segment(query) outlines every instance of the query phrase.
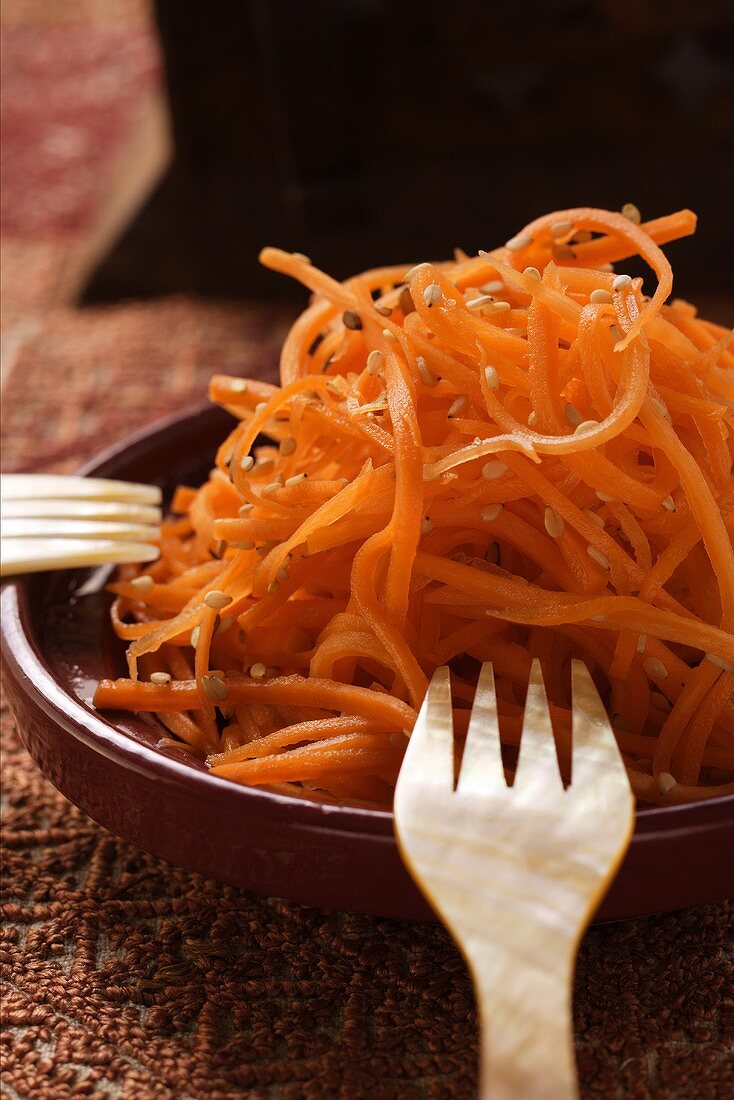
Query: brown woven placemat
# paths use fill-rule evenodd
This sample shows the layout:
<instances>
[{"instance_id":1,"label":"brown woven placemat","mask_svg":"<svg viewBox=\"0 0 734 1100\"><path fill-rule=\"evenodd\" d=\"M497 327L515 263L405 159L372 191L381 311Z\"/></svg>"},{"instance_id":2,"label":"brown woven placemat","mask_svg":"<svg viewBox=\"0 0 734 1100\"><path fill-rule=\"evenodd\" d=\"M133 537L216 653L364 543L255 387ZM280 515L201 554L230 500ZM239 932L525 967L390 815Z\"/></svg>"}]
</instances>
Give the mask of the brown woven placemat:
<instances>
[{"instance_id":1,"label":"brown woven placemat","mask_svg":"<svg viewBox=\"0 0 734 1100\"><path fill-rule=\"evenodd\" d=\"M475 1083L476 1024L466 968L441 928L310 909L259 897L183 872L110 836L65 801L39 774L20 746L10 717L3 715L4 769L4 1014L2 1078L7 1098L219 1098L236 1097L470 1097ZM22 347L4 393L5 468L64 468L154 417L199 398L212 370L271 374L285 318L273 310L172 300L83 311L57 306L46 311ZM576 1030L583 1097L692 1097L715 1100L734 1094L734 905L728 904L592 929L582 945L576 984Z\"/></svg>"}]
</instances>

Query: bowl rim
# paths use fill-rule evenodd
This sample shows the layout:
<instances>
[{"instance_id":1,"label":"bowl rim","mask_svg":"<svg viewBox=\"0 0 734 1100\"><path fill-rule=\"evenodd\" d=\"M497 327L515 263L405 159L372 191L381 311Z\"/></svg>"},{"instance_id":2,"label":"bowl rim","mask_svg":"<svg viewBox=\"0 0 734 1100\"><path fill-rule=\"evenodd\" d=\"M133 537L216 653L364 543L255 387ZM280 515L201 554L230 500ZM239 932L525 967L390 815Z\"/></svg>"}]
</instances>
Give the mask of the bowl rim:
<instances>
[{"instance_id":1,"label":"bowl rim","mask_svg":"<svg viewBox=\"0 0 734 1100\"><path fill-rule=\"evenodd\" d=\"M165 782L188 785L191 793L207 800L211 795L239 805L240 812L251 816L281 817L286 812L291 824L314 829L334 829L345 834L361 833L393 840L392 811L320 803L236 784L157 751L153 746L134 739L110 718L61 686L44 659L43 639L33 629L29 605L33 574L4 580L0 597L2 656L13 679L25 694L61 728L99 753L116 759L124 768L144 771ZM113 444L79 467L78 474L85 476L115 476L116 465L136 452L151 450L162 437L191 429L196 423L222 413L220 409L205 401L153 422ZM734 811L734 793L679 805L637 809L633 841L672 831L706 828Z\"/></svg>"}]
</instances>

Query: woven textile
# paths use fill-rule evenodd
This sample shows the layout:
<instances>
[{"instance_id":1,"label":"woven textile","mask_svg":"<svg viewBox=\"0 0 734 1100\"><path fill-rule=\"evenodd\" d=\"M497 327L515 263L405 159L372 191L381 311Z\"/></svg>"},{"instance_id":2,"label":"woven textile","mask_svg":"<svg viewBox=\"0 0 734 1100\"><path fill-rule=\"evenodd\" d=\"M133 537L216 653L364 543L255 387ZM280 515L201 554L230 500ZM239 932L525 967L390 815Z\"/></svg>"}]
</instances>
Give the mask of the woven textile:
<instances>
[{"instance_id":1,"label":"woven textile","mask_svg":"<svg viewBox=\"0 0 734 1100\"><path fill-rule=\"evenodd\" d=\"M43 780L20 747L11 719L4 715L4 1015L2 1080L7 1098L126 1098L331 1097L470 1097L475 1083L476 1027L470 986L464 965L442 929L302 908L280 900L265 899L185 873L110 836L70 805ZM60 306L47 311L19 353L4 399L6 468L64 469L145 421L199 398L212 370L270 375L286 318L254 307L205 305L176 300L77 312ZM584 1097L694 1097L715 1100L734 1094L734 903L593 929L582 946L575 993L578 1054Z\"/></svg>"}]
</instances>

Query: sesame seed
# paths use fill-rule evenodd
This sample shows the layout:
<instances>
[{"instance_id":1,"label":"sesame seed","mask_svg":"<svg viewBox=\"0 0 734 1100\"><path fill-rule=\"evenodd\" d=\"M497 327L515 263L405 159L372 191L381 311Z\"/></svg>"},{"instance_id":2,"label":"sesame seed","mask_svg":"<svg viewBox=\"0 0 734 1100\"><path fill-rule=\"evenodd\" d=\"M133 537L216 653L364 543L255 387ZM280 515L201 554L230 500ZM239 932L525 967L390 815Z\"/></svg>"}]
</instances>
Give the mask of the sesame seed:
<instances>
[{"instance_id":1,"label":"sesame seed","mask_svg":"<svg viewBox=\"0 0 734 1100\"><path fill-rule=\"evenodd\" d=\"M228 697L228 688L224 681L218 676L212 674L203 676L202 682L205 692L211 700L217 703L222 702Z\"/></svg>"},{"instance_id":2,"label":"sesame seed","mask_svg":"<svg viewBox=\"0 0 734 1100\"><path fill-rule=\"evenodd\" d=\"M668 495L662 502L662 507L670 512L675 512L676 508L675 503L671 495Z\"/></svg>"},{"instance_id":3,"label":"sesame seed","mask_svg":"<svg viewBox=\"0 0 734 1100\"><path fill-rule=\"evenodd\" d=\"M256 679L261 679L265 677L267 673L267 667L263 663L257 662L250 667L250 676Z\"/></svg>"},{"instance_id":4,"label":"sesame seed","mask_svg":"<svg viewBox=\"0 0 734 1100\"><path fill-rule=\"evenodd\" d=\"M641 214L637 206L632 203L625 203L621 210L622 215L635 224L641 224Z\"/></svg>"},{"instance_id":5,"label":"sesame seed","mask_svg":"<svg viewBox=\"0 0 734 1100\"><path fill-rule=\"evenodd\" d=\"M672 791L678 784L674 776L668 772L661 772L658 777L657 781L659 794L664 797Z\"/></svg>"},{"instance_id":6,"label":"sesame seed","mask_svg":"<svg viewBox=\"0 0 734 1100\"><path fill-rule=\"evenodd\" d=\"M583 514L598 527L603 528L605 524L603 517L590 509L584 509Z\"/></svg>"},{"instance_id":7,"label":"sesame seed","mask_svg":"<svg viewBox=\"0 0 734 1100\"><path fill-rule=\"evenodd\" d=\"M533 266L527 266L523 271L523 275L530 277L537 280L541 280L541 274L538 268Z\"/></svg>"},{"instance_id":8,"label":"sesame seed","mask_svg":"<svg viewBox=\"0 0 734 1100\"><path fill-rule=\"evenodd\" d=\"M630 276L626 274L620 274L615 277L612 284L613 290L618 291L628 288L632 284L632 280Z\"/></svg>"},{"instance_id":9,"label":"sesame seed","mask_svg":"<svg viewBox=\"0 0 734 1100\"><path fill-rule=\"evenodd\" d=\"M292 255L293 258L302 262L310 265L312 262L310 258L306 255L302 253L298 252L293 252Z\"/></svg>"},{"instance_id":10,"label":"sesame seed","mask_svg":"<svg viewBox=\"0 0 734 1100\"><path fill-rule=\"evenodd\" d=\"M510 311L512 307L509 302L505 301L494 301L492 307L492 312L497 313Z\"/></svg>"},{"instance_id":11,"label":"sesame seed","mask_svg":"<svg viewBox=\"0 0 734 1100\"><path fill-rule=\"evenodd\" d=\"M574 434L581 434L599 427L599 421L592 419L580 422L575 428Z\"/></svg>"},{"instance_id":12,"label":"sesame seed","mask_svg":"<svg viewBox=\"0 0 734 1100\"><path fill-rule=\"evenodd\" d=\"M438 285L439 284L432 283L424 289L422 296L425 304L430 309L443 299L443 293Z\"/></svg>"},{"instance_id":13,"label":"sesame seed","mask_svg":"<svg viewBox=\"0 0 734 1100\"><path fill-rule=\"evenodd\" d=\"M409 287L404 287L400 293L399 298L399 305L405 317L415 311L415 306Z\"/></svg>"},{"instance_id":14,"label":"sesame seed","mask_svg":"<svg viewBox=\"0 0 734 1100\"><path fill-rule=\"evenodd\" d=\"M594 304L612 304L612 296L606 289L597 289L592 291L589 297L590 302Z\"/></svg>"},{"instance_id":15,"label":"sesame seed","mask_svg":"<svg viewBox=\"0 0 734 1100\"><path fill-rule=\"evenodd\" d=\"M587 555L602 568L607 571L611 568L609 560L600 550L593 546L587 546Z\"/></svg>"},{"instance_id":16,"label":"sesame seed","mask_svg":"<svg viewBox=\"0 0 734 1100\"><path fill-rule=\"evenodd\" d=\"M531 238L525 235L520 234L513 237L505 242L505 247L512 252L517 252L525 249L533 243Z\"/></svg>"},{"instance_id":17,"label":"sesame seed","mask_svg":"<svg viewBox=\"0 0 734 1100\"><path fill-rule=\"evenodd\" d=\"M366 366L369 374L374 375L382 367L384 360L383 353L375 349L368 354Z\"/></svg>"},{"instance_id":18,"label":"sesame seed","mask_svg":"<svg viewBox=\"0 0 734 1100\"><path fill-rule=\"evenodd\" d=\"M266 485L261 491L261 495L268 495L277 490L281 488L281 483L277 480Z\"/></svg>"},{"instance_id":19,"label":"sesame seed","mask_svg":"<svg viewBox=\"0 0 734 1100\"><path fill-rule=\"evenodd\" d=\"M195 650L198 645L200 633L200 628L198 625L192 630L190 639L191 645Z\"/></svg>"},{"instance_id":20,"label":"sesame seed","mask_svg":"<svg viewBox=\"0 0 734 1100\"><path fill-rule=\"evenodd\" d=\"M493 391L498 389L500 384L500 380L498 372L494 366L490 365L486 366L484 371L486 383L488 388Z\"/></svg>"},{"instance_id":21,"label":"sesame seed","mask_svg":"<svg viewBox=\"0 0 734 1100\"><path fill-rule=\"evenodd\" d=\"M558 515L552 507L546 507L544 514L544 526L549 536L555 539L559 539L562 535L565 529L565 523L562 517Z\"/></svg>"},{"instance_id":22,"label":"sesame seed","mask_svg":"<svg viewBox=\"0 0 734 1100\"><path fill-rule=\"evenodd\" d=\"M229 605L232 601L232 597L226 593L217 589L213 589L206 593L204 597L204 603L211 609L215 609L220 610Z\"/></svg>"},{"instance_id":23,"label":"sesame seed","mask_svg":"<svg viewBox=\"0 0 734 1100\"><path fill-rule=\"evenodd\" d=\"M295 452L296 448L296 440L289 436L280 441L279 449L281 456L287 457Z\"/></svg>"},{"instance_id":24,"label":"sesame seed","mask_svg":"<svg viewBox=\"0 0 734 1100\"><path fill-rule=\"evenodd\" d=\"M172 678L170 673L160 671L158 672L153 672L150 677L151 682L157 685L166 685L170 683Z\"/></svg>"},{"instance_id":25,"label":"sesame seed","mask_svg":"<svg viewBox=\"0 0 734 1100\"><path fill-rule=\"evenodd\" d=\"M397 340L394 334L391 330L387 329L383 329L382 334L385 339L392 341Z\"/></svg>"},{"instance_id":26,"label":"sesame seed","mask_svg":"<svg viewBox=\"0 0 734 1100\"><path fill-rule=\"evenodd\" d=\"M565 407L565 414L569 424L575 428L583 421L583 417L579 410L571 403L567 403Z\"/></svg>"},{"instance_id":27,"label":"sesame seed","mask_svg":"<svg viewBox=\"0 0 734 1100\"><path fill-rule=\"evenodd\" d=\"M133 588L141 595L148 595L153 589L154 585L154 581L152 577L144 574L133 579L130 583Z\"/></svg>"},{"instance_id":28,"label":"sesame seed","mask_svg":"<svg viewBox=\"0 0 734 1100\"><path fill-rule=\"evenodd\" d=\"M421 534L426 535L430 533L434 528L434 524L427 515L421 522Z\"/></svg>"},{"instance_id":29,"label":"sesame seed","mask_svg":"<svg viewBox=\"0 0 734 1100\"><path fill-rule=\"evenodd\" d=\"M537 421L537 415L535 411L531 411L528 416L527 424L531 427L535 425Z\"/></svg>"},{"instance_id":30,"label":"sesame seed","mask_svg":"<svg viewBox=\"0 0 734 1100\"><path fill-rule=\"evenodd\" d=\"M246 391L247 384L244 379L232 379L229 384L229 387L232 392L240 393Z\"/></svg>"},{"instance_id":31,"label":"sesame seed","mask_svg":"<svg viewBox=\"0 0 734 1100\"><path fill-rule=\"evenodd\" d=\"M495 480L503 476L506 472L508 468L505 462L498 460L491 460L482 467L482 476L486 479L491 480Z\"/></svg>"},{"instance_id":32,"label":"sesame seed","mask_svg":"<svg viewBox=\"0 0 734 1100\"><path fill-rule=\"evenodd\" d=\"M250 540L241 540L237 541L230 541L229 545L233 548L237 550L249 551L250 550L255 549L255 543Z\"/></svg>"},{"instance_id":33,"label":"sesame seed","mask_svg":"<svg viewBox=\"0 0 734 1100\"><path fill-rule=\"evenodd\" d=\"M554 238L567 236L573 232L574 226L572 222L568 220L560 220L549 225L549 235Z\"/></svg>"},{"instance_id":34,"label":"sesame seed","mask_svg":"<svg viewBox=\"0 0 734 1100\"><path fill-rule=\"evenodd\" d=\"M602 492L603 491L596 490L596 495L600 501L607 503L613 502L614 498Z\"/></svg>"},{"instance_id":35,"label":"sesame seed","mask_svg":"<svg viewBox=\"0 0 734 1100\"><path fill-rule=\"evenodd\" d=\"M670 703L666 696L657 691L652 691L650 694L650 704L657 709L666 713L669 713L672 708Z\"/></svg>"},{"instance_id":36,"label":"sesame seed","mask_svg":"<svg viewBox=\"0 0 734 1100\"><path fill-rule=\"evenodd\" d=\"M428 266L430 266L425 262L421 262L410 269L403 277L403 282L409 283L419 271Z\"/></svg>"},{"instance_id":37,"label":"sesame seed","mask_svg":"<svg viewBox=\"0 0 734 1100\"><path fill-rule=\"evenodd\" d=\"M705 653L705 659L716 666L728 672L734 671L734 665L722 658L721 658L714 654L710 653Z\"/></svg>"},{"instance_id":38,"label":"sesame seed","mask_svg":"<svg viewBox=\"0 0 734 1100\"><path fill-rule=\"evenodd\" d=\"M465 302L466 308L472 311L477 311L489 306L493 305L494 299L488 295L482 295Z\"/></svg>"},{"instance_id":39,"label":"sesame seed","mask_svg":"<svg viewBox=\"0 0 734 1100\"><path fill-rule=\"evenodd\" d=\"M462 411L463 411L469 400L467 395L461 395L456 398L450 407L447 414L448 418L452 418Z\"/></svg>"},{"instance_id":40,"label":"sesame seed","mask_svg":"<svg viewBox=\"0 0 734 1100\"><path fill-rule=\"evenodd\" d=\"M493 295L502 292L505 288L505 283L501 280L494 280L485 284L479 288L481 291L488 295Z\"/></svg>"},{"instance_id":41,"label":"sesame seed","mask_svg":"<svg viewBox=\"0 0 734 1100\"><path fill-rule=\"evenodd\" d=\"M252 455L248 455L243 457L240 461L240 466L242 470L247 471L253 468L255 461Z\"/></svg>"},{"instance_id":42,"label":"sesame seed","mask_svg":"<svg viewBox=\"0 0 734 1100\"><path fill-rule=\"evenodd\" d=\"M267 402L264 401L257 404L255 408L255 412L259 415L265 410L267 406Z\"/></svg>"},{"instance_id":43,"label":"sesame seed","mask_svg":"<svg viewBox=\"0 0 734 1100\"><path fill-rule=\"evenodd\" d=\"M376 305L375 309L381 316L386 317L390 317L393 311L392 308L382 305Z\"/></svg>"},{"instance_id":44,"label":"sesame seed","mask_svg":"<svg viewBox=\"0 0 734 1100\"><path fill-rule=\"evenodd\" d=\"M253 509L254 505L250 503L245 503L239 507L238 512L239 517L246 517Z\"/></svg>"},{"instance_id":45,"label":"sesame seed","mask_svg":"<svg viewBox=\"0 0 734 1100\"><path fill-rule=\"evenodd\" d=\"M492 522L497 519L502 511L503 507L502 503L497 503L486 506L482 509L480 514L483 521L488 522Z\"/></svg>"},{"instance_id":46,"label":"sesame seed","mask_svg":"<svg viewBox=\"0 0 734 1100\"><path fill-rule=\"evenodd\" d=\"M362 320L356 312L352 311L345 311L342 316L342 320L345 327L351 330L358 331L362 329Z\"/></svg>"},{"instance_id":47,"label":"sesame seed","mask_svg":"<svg viewBox=\"0 0 734 1100\"><path fill-rule=\"evenodd\" d=\"M647 657L643 663L643 669L648 676L653 679L666 679L668 676L668 672L664 664L658 658L652 657Z\"/></svg>"},{"instance_id":48,"label":"sesame seed","mask_svg":"<svg viewBox=\"0 0 734 1100\"><path fill-rule=\"evenodd\" d=\"M431 388L437 386L439 379L428 366L423 356L417 356L416 362L421 379L425 385Z\"/></svg>"}]
</instances>

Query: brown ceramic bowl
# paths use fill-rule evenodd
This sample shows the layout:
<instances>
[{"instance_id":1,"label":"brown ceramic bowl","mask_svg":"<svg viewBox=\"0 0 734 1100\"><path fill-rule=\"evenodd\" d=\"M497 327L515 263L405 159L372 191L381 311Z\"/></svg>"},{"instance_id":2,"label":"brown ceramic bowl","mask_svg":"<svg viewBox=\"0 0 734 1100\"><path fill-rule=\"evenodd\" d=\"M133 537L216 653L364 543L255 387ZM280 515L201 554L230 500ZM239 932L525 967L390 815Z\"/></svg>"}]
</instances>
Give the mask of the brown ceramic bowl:
<instances>
[{"instance_id":1,"label":"brown ceramic bowl","mask_svg":"<svg viewBox=\"0 0 734 1100\"><path fill-rule=\"evenodd\" d=\"M150 718L96 712L90 702L97 679L123 673L123 650L109 627L103 573L86 570L33 575L6 584L2 593L2 643L8 693L23 742L40 769L64 795L103 826L151 852L201 874L267 894L283 896L304 903L403 918L430 918L432 914L403 867L393 836L391 814L292 799L236 785L210 775L203 765L155 748L161 730ZM734 893L734 861L724 855L734 852L734 796L688 806L640 810L628 855L596 917L603 921L719 900ZM195 484L207 474L215 450L231 421L222 411L207 407L159 424L111 450L85 469L84 473L140 481L158 480L168 494L179 481Z\"/></svg>"}]
</instances>

